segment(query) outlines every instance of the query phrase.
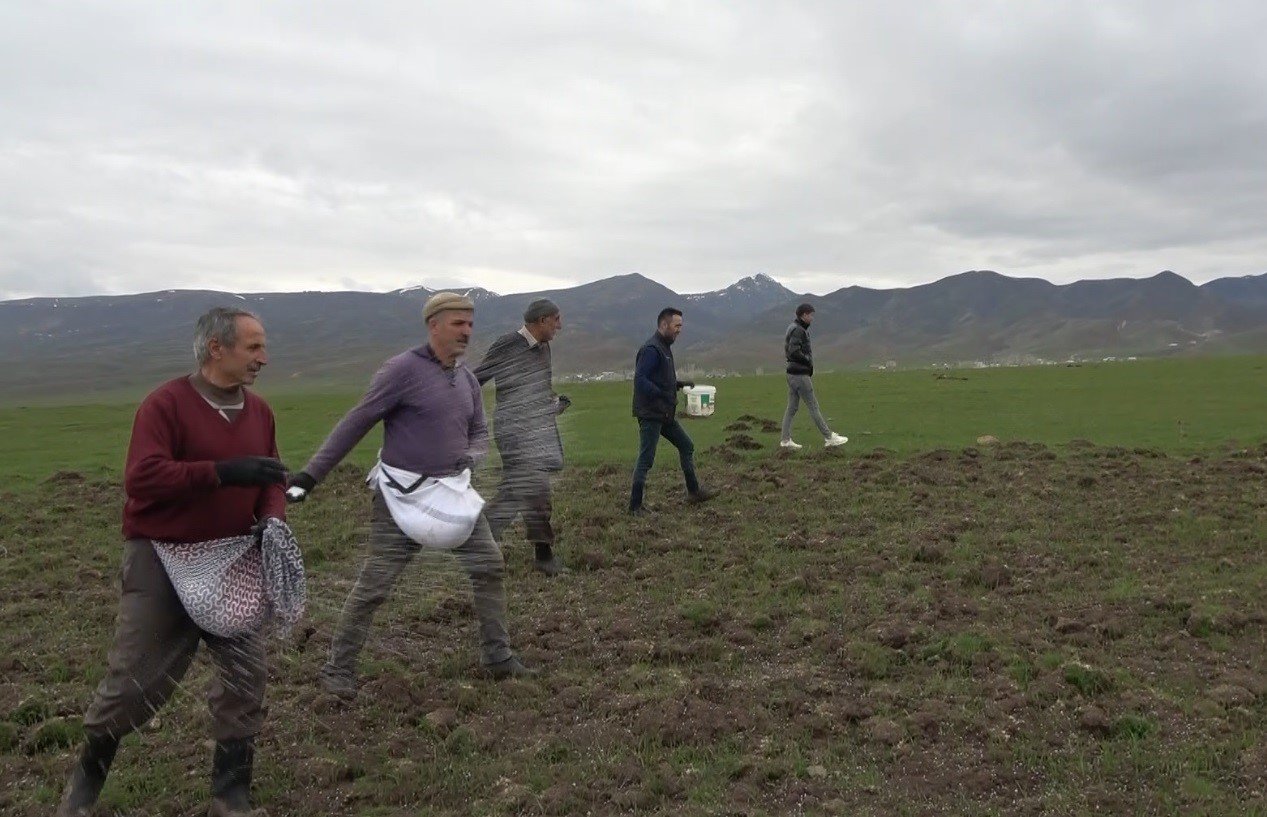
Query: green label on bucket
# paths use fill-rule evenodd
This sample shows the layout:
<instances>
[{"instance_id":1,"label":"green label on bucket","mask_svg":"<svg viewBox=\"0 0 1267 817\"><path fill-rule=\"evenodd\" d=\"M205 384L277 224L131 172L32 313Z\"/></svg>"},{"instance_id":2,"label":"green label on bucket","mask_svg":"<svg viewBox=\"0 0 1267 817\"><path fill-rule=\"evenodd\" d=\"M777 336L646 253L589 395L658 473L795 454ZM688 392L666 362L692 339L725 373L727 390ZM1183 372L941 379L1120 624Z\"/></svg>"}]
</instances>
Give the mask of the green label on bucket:
<instances>
[{"instance_id":1,"label":"green label on bucket","mask_svg":"<svg viewBox=\"0 0 1267 817\"><path fill-rule=\"evenodd\" d=\"M701 405L706 405L710 403L710 396L707 394L701 394L700 399Z\"/></svg>"}]
</instances>

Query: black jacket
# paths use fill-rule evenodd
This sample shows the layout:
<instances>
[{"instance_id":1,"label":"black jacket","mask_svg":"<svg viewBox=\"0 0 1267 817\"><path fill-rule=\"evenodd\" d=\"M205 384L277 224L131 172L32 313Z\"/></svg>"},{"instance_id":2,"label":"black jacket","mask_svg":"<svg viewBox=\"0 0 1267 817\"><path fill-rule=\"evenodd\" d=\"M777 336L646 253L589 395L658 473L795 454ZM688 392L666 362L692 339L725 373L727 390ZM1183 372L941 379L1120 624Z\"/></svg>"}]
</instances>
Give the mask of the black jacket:
<instances>
[{"instance_id":1,"label":"black jacket","mask_svg":"<svg viewBox=\"0 0 1267 817\"><path fill-rule=\"evenodd\" d=\"M676 378L675 364L669 343L657 332L639 350L636 357L633 402L633 414L636 418L668 422L675 417L677 401L677 390L679 383Z\"/></svg>"},{"instance_id":2,"label":"black jacket","mask_svg":"<svg viewBox=\"0 0 1267 817\"><path fill-rule=\"evenodd\" d=\"M799 375L813 375L813 363L812 352L808 332L809 324L797 319L788 327L785 337L785 356L787 363L786 370L788 374Z\"/></svg>"}]
</instances>

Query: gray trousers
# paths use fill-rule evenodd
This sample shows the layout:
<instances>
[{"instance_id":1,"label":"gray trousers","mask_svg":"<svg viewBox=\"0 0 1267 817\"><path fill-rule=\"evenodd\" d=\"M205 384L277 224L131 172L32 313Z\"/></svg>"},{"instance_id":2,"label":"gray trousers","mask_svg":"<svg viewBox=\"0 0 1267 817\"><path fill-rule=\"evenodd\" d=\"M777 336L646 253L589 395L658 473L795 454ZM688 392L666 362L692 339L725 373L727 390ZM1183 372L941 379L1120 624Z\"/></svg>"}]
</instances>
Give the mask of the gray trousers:
<instances>
[{"instance_id":1,"label":"gray trousers","mask_svg":"<svg viewBox=\"0 0 1267 817\"><path fill-rule=\"evenodd\" d=\"M782 440L786 441L791 439L792 422L798 410L800 401L804 401L812 419L823 437L830 437L831 431L821 413L817 399L814 392L811 376L787 374L788 388L788 402L782 422Z\"/></svg>"},{"instance_id":2,"label":"gray trousers","mask_svg":"<svg viewBox=\"0 0 1267 817\"><path fill-rule=\"evenodd\" d=\"M264 697L267 676L265 638L261 633L232 639L219 637L201 630L187 615L149 539L132 539L125 546L122 569L122 588L114 642L109 654L108 668L84 717L85 732L91 737L111 735L118 739L143 725L165 704L188 670L200 642L205 642L218 670L208 692L213 737L220 742L252 737L260 731L264 718Z\"/></svg>"},{"instance_id":3,"label":"gray trousers","mask_svg":"<svg viewBox=\"0 0 1267 817\"><path fill-rule=\"evenodd\" d=\"M358 658L367 638L374 614L391 593L401 574L421 549L421 545L404 534L396 525L381 494L376 491L373 500L369 552L355 585L347 598L323 673L332 677L352 678L356 677ZM482 663L487 665L504 661L512 655L505 626L504 563L501 552L491 534L486 520L482 515L468 540L452 551L469 578L473 593L474 608L480 624Z\"/></svg>"},{"instance_id":4,"label":"gray trousers","mask_svg":"<svg viewBox=\"0 0 1267 817\"><path fill-rule=\"evenodd\" d=\"M484 508L493 538L500 542L505 529L522 513L527 539L530 543L548 548L554 544L555 536L551 521L552 510L551 497L551 472L528 466L504 466L502 477L496 497Z\"/></svg>"}]
</instances>

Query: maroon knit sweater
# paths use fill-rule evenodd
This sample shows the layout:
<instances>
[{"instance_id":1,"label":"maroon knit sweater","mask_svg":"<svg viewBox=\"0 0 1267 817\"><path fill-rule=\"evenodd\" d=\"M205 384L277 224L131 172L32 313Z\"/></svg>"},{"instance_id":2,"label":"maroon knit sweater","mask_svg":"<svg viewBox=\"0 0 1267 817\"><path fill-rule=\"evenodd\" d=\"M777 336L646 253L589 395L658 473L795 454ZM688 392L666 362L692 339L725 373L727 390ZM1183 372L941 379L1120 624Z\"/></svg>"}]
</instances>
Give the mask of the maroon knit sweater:
<instances>
[{"instance_id":1,"label":"maroon knit sweater","mask_svg":"<svg viewBox=\"0 0 1267 817\"><path fill-rule=\"evenodd\" d=\"M230 424L199 394L185 376L163 384L148 395L137 410L125 467L126 502L123 515L124 538L145 538L171 542L194 542L247 534L257 519L269 517L285 518L284 486L221 488L214 466L216 461L246 456L278 456L273 413L263 400L244 388L244 406Z\"/></svg>"}]
</instances>

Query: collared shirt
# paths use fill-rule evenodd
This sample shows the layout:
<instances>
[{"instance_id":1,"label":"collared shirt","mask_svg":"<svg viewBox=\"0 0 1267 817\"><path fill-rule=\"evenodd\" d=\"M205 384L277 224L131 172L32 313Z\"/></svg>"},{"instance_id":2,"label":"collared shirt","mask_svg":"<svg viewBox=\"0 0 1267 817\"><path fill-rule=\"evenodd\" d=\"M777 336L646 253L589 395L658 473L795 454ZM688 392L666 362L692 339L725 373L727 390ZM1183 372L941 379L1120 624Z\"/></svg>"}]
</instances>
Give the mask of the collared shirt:
<instances>
[{"instance_id":1,"label":"collared shirt","mask_svg":"<svg viewBox=\"0 0 1267 817\"><path fill-rule=\"evenodd\" d=\"M188 377L190 383L209 405L213 408L228 422L232 422L237 415L244 407L244 390L240 387L232 389L222 389L209 382L199 371Z\"/></svg>"},{"instance_id":2,"label":"collared shirt","mask_svg":"<svg viewBox=\"0 0 1267 817\"><path fill-rule=\"evenodd\" d=\"M526 325L521 327L518 331L519 334L524 337L528 344L529 348L533 348L537 346L539 342L532 334Z\"/></svg>"}]
</instances>

